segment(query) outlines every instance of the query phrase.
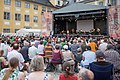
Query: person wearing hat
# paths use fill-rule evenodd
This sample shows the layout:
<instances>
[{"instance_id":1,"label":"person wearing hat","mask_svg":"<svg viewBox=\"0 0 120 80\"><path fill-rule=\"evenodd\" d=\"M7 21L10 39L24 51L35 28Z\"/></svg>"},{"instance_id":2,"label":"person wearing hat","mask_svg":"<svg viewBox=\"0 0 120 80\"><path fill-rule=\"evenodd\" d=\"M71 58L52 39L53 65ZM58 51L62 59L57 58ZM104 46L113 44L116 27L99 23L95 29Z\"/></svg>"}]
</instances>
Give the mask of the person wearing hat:
<instances>
[{"instance_id":1,"label":"person wearing hat","mask_svg":"<svg viewBox=\"0 0 120 80\"><path fill-rule=\"evenodd\" d=\"M101 50L97 50L96 53L96 57L97 61L95 62L90 63L89 68L94 74L94 80L114 80L113 77L113 64L111 64L111 63L106 61L105 59L105 55L104 54ZM115 80L116 80L116 79L115 78Z\"/></svg>"},{"instance_id":2,"label":"person wearing hat","mask_svg":"<svg viewBox=\"0 0 120 80\"><path fill-rule=\"evenodd\" d=\"M63 46L64 52L62 52L62 57L64 62L68 61L72 64L74 65L74 57L73 53L69 50L68 49L68 45L65 45Z\"/></svg>"},{"instance_id":3,"label":"person wearing hat","mask_svg":"<svg viewBox=\"0 0 120 80\"><path fill-rule=\"evenodd\" d=\"M110 63L106 61L105 62L105 57L104 53L100 50L97 50L95 54L96 54L96 57L97 61L92 63L94 64L104 66L110 65L112 63Z\"/></svg>"}]
</instances>

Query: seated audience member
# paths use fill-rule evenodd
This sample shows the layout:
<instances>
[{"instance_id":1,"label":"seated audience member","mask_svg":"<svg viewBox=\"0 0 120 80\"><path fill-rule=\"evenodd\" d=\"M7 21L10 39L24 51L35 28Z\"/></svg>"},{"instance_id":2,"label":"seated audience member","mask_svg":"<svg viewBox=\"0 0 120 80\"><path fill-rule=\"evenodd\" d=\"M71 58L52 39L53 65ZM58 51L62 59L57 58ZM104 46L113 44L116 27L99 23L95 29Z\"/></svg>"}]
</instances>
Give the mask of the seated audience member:
<instances>
[{"instance_id":1,"label":"seated audience member","mask_svg":"<svg viewBox=\"0 0 120 80\"><path fill-rule=\"evenodd\" d=\"M54 63L58 63L61 64L62 63L62 59L61 56L62 52L60 50L58 44L57 46L56 44L55 49L52 54L53 55L52 58L51 62L54 64Z\"/></svg>"},{"instance_id":2,"label":"seated audience member","mask_svg":"<svg viewBox=\"0 0 120 80\"><path fill-rule=\"evenodd\" d=\"M102 66L106 66L112 64L110 63L105 61L105 57L104 53L100 50L97 50L95 54L96 54L97 61L92 63L93 64L99 65Z\"/></svg>"},{"instance_id":3,"label":"seated audience member","mask_svg":"<svg viewBox=\"0 0 120 80\"><path fill-rule=\"evenodd\" d=\"M48 75L48 74L44 72L44 61L42 56L35 56L32 60L30 66L30 72L31 72L28 77L28 80L53 80L51 75Z\"/></svg>"},{"instance_id":4,"label":"seated audience member","mask_svg":"<svg viewBox=\"0 0 120 80\"><path fill-rule=\"evenodd\" d=\"M78 80L94 80L94 76L93 72L85 68L81 68L78 74Z\"/></svg>"},{"instance_id":5,"label":"seated audience member","mask_svg":"<svg viewBox=\"0 0 120 80\"><path fill-rule=\"evenodd\" d=\"M24 65L24 61L25 61L21 53L18 52L19 46L16 42L13 46L13 50L12 51L8 53L7 57L8 61L12 58L15 57L19 60L19 65L20 71L23 65Z\"/></svg>"},{"instance_id":6,"label":"seated audience member","mask_svg":"<svg viewBox=\"0 0 120 80\"><path fill-rule=\"evenodd\" d=\"M10 59L9 64L9 68L4 68L6 69L1 70L0 75L0 80L25 80L25 77L23 73L18 70L19 62L20 61L16 58L14 57Z\"/></svg>"},{"instance_id":7,"label":"seated audience member","mask_svg":"<svg viewBox=\"0 0 120 80\"><path fill-rule=\"evenodd\" d=\"M47 72L53 72L55 69L56 68L58 67L54 67L58 64L62 64L62 57L61 56L62 52L60 50L58 44L57 46L56 44L55 49L52 54L53 55L51 61L47 66L45 70Z\"/></svg>"},{"instance_id":8,"label":"seated audience member","mask_svg":"<svg viewBox=\"0 0 120 80\"><path fill-rule=\"evenodd\" d=\"M105 61L105 57L104 53L100 50L98 50L97 52L96 50L96 55L97 61L90 64L90 70L93 71L94 75L94 80L112 80L113 79L112 75L113 77L113 64L110 63Z\"/></svg>"},{"instance_id":9,"label":"seated audience member","mask_svg":"<svg viewBox=\"0 0 120 80\"><path fill-rule=\"evenodd\" d=\"M74 57L73 53L69 50L68 51L68 47L69 46L65 45L63 47L65 51L63 52L62 53L62 57L64 62L68 61L69 62L73 65L74 65Z\"/></svg>"},{"instance_id":10,"label":"seated audience member","mask_svg":"<svg viewBox=\"0 0 120 80\"><path fill-rule=\"evenodd\" d=\"M63 63L63 69L64 73L62 74L60 74L59 79L60 80L78 80L77 76L74 75L74 69L73 65L70 64L70 62L67 62L67 61Z\"/></svg>"},{"instance_id":11,"label":"seated audience member","mask_svg":"<svg viewBox=\"0 0 120 80\"><path fill-rule=\"evenodd\" d=\"M3 58L4 51L2 50L0 50L0 60L2 65L0 66L3 68L7 66L8 64L8 63L4 57Z\"/></svg>"},{"instance_id":12,"label":"seated audience member","mask_svg":"<svg viewBox=\"0 0 120 80\"><path fill-rule=\"evenodd\" d=\"M83 52L82 57L81 65L86 68L89 68L89 64L95 61L96 60L96 56L94 52L92 50L91 52L91 47L90 46L86 46L86 51Z\"/></svg>"}]
</instances>

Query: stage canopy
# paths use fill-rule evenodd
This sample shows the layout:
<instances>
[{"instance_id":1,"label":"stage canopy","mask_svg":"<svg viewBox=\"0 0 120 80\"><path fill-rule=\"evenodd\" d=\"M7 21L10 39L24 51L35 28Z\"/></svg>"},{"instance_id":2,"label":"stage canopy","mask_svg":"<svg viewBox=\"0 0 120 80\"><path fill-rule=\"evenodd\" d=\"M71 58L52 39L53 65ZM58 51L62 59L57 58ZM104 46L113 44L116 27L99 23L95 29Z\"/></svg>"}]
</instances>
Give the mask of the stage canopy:
<instances>
[{"instance_id":1,"label":"stage canopy","mask_svg":"<svg viewBox=\"0 0 120 80\"><path fill-rule=\"evenodd\" d=\"M63 8L59 9L55 11L53 11L53 14L59 14L66 13L70 13L75 12L73 13L77 12L90 11L99 10L103 9L107 9L107 7L106 6L96 5L87 4L81 3L76 3L72 4Z\"/></svg>"},{"instance_id":2,"label":"stage canopy","mask_svg":"<svg viewBox=\"0 0 120 80\"><path fill-rule=\"evenodd\" d=\"M53 21L54 26L53 28L54 34L60 34L64 31L66 33L67 33L67 29L70 33L72 33L72 29L74 29L75 33L80 31L81 29L85 31L83 32L90 32L90 30L99 28L100 29L100 33L104 35L107 35L108 33L108 21L107 23L108 19L107 21L108 17L108 7L99 5L86 4L82 3L76 3L72 4L57 10L52 12L53 14L53 19L54 23Z\"/></svg>"}]
</instances>

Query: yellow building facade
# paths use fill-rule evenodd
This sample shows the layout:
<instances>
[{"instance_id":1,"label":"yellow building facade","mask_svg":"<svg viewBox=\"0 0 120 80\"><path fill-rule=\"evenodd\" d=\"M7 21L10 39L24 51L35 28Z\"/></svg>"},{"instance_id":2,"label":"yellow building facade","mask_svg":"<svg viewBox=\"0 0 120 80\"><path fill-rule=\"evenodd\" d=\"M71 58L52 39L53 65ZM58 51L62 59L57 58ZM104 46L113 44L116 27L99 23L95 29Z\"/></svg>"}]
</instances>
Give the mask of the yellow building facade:
<instances>
[{"instance_id":1,"label":"yellow building facade","mask_svg":"<svg viewBox=\"0 0 120 80\"><path fill-rule=\"evenodd\" d=\"M41 29L41 13L44 12L50 12L56 9L52 6L43 5L39 3L30 1L22 0L0 0L0 28L1 26L0 31L0 33L14 33L18 30L22 28L28 28L37 29Z\"/></svg>"}]
</instances>

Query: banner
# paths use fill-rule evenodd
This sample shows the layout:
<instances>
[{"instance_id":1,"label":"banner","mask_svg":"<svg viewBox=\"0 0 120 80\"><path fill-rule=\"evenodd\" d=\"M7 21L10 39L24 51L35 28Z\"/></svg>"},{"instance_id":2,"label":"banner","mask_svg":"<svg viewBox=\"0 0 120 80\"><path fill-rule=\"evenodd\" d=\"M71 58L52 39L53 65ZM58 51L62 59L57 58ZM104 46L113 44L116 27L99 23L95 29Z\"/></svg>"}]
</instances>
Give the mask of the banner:
<instances>
[{"instance_id":1,"label":"banner","mask_svg":"<svg viewBox=\"0 0 120 80\"><path fill-rule=\"evenodd\" d=\"M109 17L108 15L109 21L109 33L111 37L116 38L120 38L120 5L118 6L113 6L109 7Z\"/></svg>"},{"instance_id":2,"label":"banner","mask_svg":"<svg viewBox=\"0 0 120 80\"><path fill-rule=\"evenodd\" d=\"M52 13L50 12L43 12L41 16L41 24L42 36L49 36L51 31L52 31Z\"/></svg>"}]
</instances>

